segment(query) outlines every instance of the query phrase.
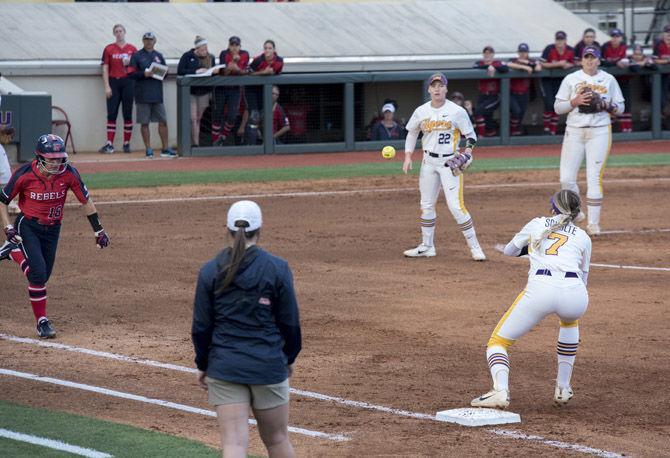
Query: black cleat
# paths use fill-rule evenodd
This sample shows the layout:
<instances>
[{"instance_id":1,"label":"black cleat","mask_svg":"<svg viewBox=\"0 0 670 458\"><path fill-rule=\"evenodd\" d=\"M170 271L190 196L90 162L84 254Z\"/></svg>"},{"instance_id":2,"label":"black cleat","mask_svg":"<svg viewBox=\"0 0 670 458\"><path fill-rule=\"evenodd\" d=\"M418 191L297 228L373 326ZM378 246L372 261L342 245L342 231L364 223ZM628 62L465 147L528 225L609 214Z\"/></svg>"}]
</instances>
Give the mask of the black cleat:
<instances>
[{"instance_id":1,"label":"black cleat","mask_svg":"<svg viewBox=\"0 0 670 458\"><path fill-rule=\"evenodd\" d=\"M50 321L45 317L41 317L38 321L36 328L37 330L37 334L42 338L55 338L56 333Z\"/></svg>"}]
</instances>

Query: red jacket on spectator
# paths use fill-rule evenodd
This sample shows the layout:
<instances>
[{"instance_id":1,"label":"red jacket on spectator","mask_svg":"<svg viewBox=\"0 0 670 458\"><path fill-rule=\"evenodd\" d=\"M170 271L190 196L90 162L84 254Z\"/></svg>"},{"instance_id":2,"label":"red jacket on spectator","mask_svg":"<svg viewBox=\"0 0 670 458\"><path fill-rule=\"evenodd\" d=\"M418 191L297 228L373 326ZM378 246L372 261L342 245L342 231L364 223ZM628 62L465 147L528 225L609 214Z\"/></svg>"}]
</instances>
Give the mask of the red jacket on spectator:
<instances>
[{"instance_id":1,"label":"red jacket on spectator","mask_svg":"<svg viewBox=\"0 0 670 458\"><path fill-rule=\"evenodd\" d=\"M275 53L270 61L266 60L264 54L261 54L254 58L249 67L252 72L261 71L268 67L272 67L273 71L273 74L277 75L281 73L283 69L283 58L279 56Z\"/></svg>"},{"instance_id":2,"label":"red jacket on spectator","mask_svg":"<svg viewBox=\"0 0 670 458\"><path fill-rule=\"evenodd\" d=\"M570 45L566 45L562 53L560 53L554 44L549 44L544 50L542 54L541 60L545 62L557 62L563 60L568 61L566 62L574 63L575 59L575 53L574 49Z\"/></svg>"},{"instance_id":3,"label":"red jacket on spectator","mask_svg":"<svg viewBox=\"0 0 670 458\"><path fill-rule=\"evenodd\" d=\"M498 94L500 91L500 79L496 78L495 79L484 79L479 81L479 92L485 95ZM496 68L497 71L503 72L507 71L507 66L502 62L498 60L494 60L488 63L483 60L475 62L473 68L487 69L491 65Z\"/></svg>"}]
</instances>

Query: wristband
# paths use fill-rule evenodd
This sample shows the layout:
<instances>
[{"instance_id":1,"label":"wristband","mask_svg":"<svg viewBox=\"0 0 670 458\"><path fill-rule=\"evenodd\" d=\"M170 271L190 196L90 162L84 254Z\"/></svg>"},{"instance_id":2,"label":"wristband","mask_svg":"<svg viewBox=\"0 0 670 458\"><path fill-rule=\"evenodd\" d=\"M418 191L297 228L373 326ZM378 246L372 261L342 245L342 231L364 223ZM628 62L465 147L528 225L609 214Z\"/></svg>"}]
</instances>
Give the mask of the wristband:
<instances>
[{"instance_id":1,"label":"wristband","mask_svg":"<svg viewBox=\"0 0 670 458\"><path fill-rule=\"evenodd\" d=\"M477 143L477 141L473 138L468 137L466 140L465 145L466 150L467 148L474 149Z\"/></svg>"},{"instance_id":2,"label":"wristband","mask_svg":"<svg viewBox=\"0 0 670 458\"><path fill-rule=\"evenodd\" d=\"M103 230L103 228L99 220L97 212L90 215L86 215L92 228L94 232L98 232L102 230Z\"/></svg>"}]
</instances>

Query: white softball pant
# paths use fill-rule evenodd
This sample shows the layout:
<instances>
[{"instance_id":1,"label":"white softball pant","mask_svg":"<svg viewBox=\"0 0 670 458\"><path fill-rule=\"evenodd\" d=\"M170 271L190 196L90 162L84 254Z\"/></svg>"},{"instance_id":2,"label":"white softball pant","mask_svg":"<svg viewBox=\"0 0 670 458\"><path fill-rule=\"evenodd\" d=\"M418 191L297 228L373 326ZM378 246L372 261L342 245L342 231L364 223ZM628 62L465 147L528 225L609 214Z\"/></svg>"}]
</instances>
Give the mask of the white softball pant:
<instances>
[{"instance_id":1,"label":"white softball pant","mask_svg":"<svg viewBox=\"0 0 670 458\"><path fill-rule=\"evenodd\" d=\"M588 295L586 287L580 278L557 278L531 275L525 289L520 294L501 319L492 334L488 346L498 345L507 348L528 332L548 315L552 313L558 315L562 327L576 326L579 318L585 313L588 306Z\"/></svg>"},{"instance_id":2,"label":"white softball pant","mask_svg":"<svg viewBox=\"0 0 670 458\"><path fill-rule=\"evenodd\" d=\"M438 199L441 187L444 191L447 203L449 209L458 224L462 224L470 220L470 216L464 204L463 195L463 173L455 177L450 168L445 165L447 158L433 158L424 153L424 156L421 167L419 181L419 186L421 199L422 223L425 221L431 221L434 223L436 216L435 206Z\"/></svg>"},{"instance_id":3,"label":"white softball pant","mask_svg":"<svg viewBox=\"0 0 670 458\"><path fill-rule=\"evenodd\" d=\"M577 184L577 174L582 163L586 158L586 168L587 188L586 203L589 208L589 223L598 224L603 197L602 179L605 165L611 146L611 125L592 128L586 128L566 127L561 153L560 166L560 180L562 189L567 189L579 193L579 188Z\"/></svg>"}]
</instances>

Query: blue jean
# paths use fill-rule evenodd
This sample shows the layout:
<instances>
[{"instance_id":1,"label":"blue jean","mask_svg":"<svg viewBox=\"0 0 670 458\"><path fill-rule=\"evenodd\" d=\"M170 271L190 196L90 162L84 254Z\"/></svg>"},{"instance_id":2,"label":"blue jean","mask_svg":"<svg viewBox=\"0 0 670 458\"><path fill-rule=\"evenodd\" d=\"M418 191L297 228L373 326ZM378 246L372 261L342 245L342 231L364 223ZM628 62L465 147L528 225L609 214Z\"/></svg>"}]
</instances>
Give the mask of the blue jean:
<instances>
[{"instance_id":1,"label":"blue jean","mask_svg":"<svg viewBox=\"0 0 670 458\"><path fill-rule=\"evenodd\" d=\"M22 244L24 253L28 261L30 269L27 277L30 283L34 285L45 285L51 275L56 255L60 231L60 224L50 226L41 224L28 218L21 214L16 221L16 226L20 235L23 240Z\"/></svg>"}]
</instances>

